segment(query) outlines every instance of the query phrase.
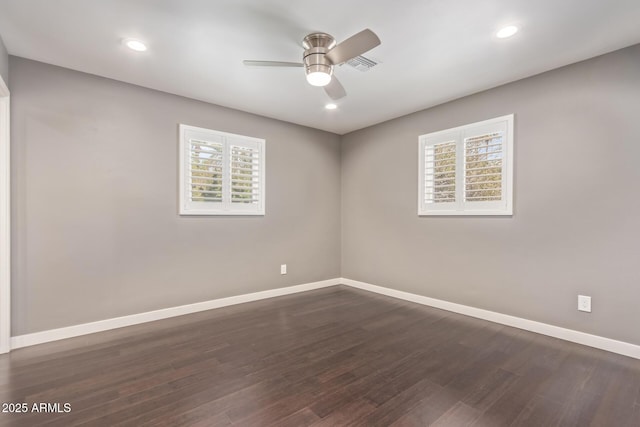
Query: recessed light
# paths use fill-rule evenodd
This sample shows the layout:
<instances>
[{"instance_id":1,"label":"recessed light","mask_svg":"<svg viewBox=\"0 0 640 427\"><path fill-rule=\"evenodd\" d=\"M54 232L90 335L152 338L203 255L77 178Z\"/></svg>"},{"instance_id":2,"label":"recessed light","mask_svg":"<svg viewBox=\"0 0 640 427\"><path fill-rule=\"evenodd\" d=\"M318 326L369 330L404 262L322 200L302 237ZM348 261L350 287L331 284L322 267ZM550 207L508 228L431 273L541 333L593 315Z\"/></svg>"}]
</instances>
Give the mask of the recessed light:
<instances>
[{"instance_id":1,"label":"recessed light","mask_svg":"<svg viewBox=\"0 0 640 427\"><path fill-rule=\"evenodd\" d=\"M512 26L507 26L501 29L496 33L496 37L501 38L506 38L510 37L514 35L518 32L518 28L516 26L510 25Z\"/></svg>"},{"instance_id":2,"label":"recessed light","mask_svg":"<svg viewBox=\"0 0 640 427\"><path fill-rule=\"evenodd\" d=\"M337 109L337 105L332 103L328 103L330 104L325 105L325 109L329 110L333 110Z\"/></svg>"},{"instance_id":3,"label":"recessed light","mask_svg":"<svg viewBox=\"0 0 640 427\"><path fill-rule=\"evenodd\" d=\"M127 47L135 51L142 52L147 50L147 46L142 42L138 40L132 39L124 39L123 42Z\"/></svg>"}]
</instances>

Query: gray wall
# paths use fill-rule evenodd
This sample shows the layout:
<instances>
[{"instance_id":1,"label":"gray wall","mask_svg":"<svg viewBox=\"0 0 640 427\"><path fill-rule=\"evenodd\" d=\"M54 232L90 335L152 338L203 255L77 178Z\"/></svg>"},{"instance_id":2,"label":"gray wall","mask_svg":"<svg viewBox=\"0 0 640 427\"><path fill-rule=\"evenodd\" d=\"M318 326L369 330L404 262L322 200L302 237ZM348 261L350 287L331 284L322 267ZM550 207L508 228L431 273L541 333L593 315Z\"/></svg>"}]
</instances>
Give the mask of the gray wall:
<instances>
[{"instance_id":1,"label":"gray wall","mask_svg":"<svg viewBox=\"0 0 640 427\"><path fill-rule=\"evenodd\" d=\"M526 318L624 341L640 345L640 274L639 263L640 207L640 46L636 46L533 77L346 135L342 147L342 269L343 277ZM417 217L417 173L418 135L503 115L515 112L515 196L513 217ZM577 294L593 296L593 312L589 314L577 312Z\"/></svg>"},{"instance_id":2,"label":"gray wall","mask_svg":"<svg viewBox=\"0 0 640 427\"><path fill-rule=\"evenodd\" d=\"M12 96L13 272L13 336L27 333L212 299L341 276L640 344L638 244L640 200L638 195L640 146L640 46L635 46L355 132L341 138L335 135L31 61L10 57ZM515 213L513 217L417 217L417 135L515 112ZM267 139L267 215L263 217L181 217L177 215L177 123L184 123ZM576 309L578 292L593 297L593 314L578 313ZM279 276L279 263L288 263L289 275Z\"/></svg>"},{"instance_id":3,"label":"gray wall","mask_svg":"<svg viewBox=\"0 0 640 427\"><path fill-rule=\"evenodd\" d=\"M7 86L9 85L8 78L9 58L8 53L1 37L0 38L0 76Z\"/></svg>"},{"instance_id":4,"label":"gray wall","mask_svg":"<svg viewBox=\"0 0 640 427\"><path fill-rule=\"evenodd\" d=\"M12 335L18 335L212 299L339 277L340 271L340 138L336 135L11 56L13 244ZM266 213L265 217L181 217L177 214L178 178L178 124L182 123L267 139ZM288 263L288 275L280 276L280 263Z\"/></svg>"}]
</instances>

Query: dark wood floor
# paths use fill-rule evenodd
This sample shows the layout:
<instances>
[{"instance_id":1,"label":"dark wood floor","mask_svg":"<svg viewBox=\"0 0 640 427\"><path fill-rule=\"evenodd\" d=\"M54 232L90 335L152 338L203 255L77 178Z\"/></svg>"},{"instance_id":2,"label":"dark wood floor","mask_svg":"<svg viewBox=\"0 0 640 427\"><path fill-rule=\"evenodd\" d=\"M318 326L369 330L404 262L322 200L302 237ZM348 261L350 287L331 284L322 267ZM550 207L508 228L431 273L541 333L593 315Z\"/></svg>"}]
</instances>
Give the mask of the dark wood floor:
<instances>
[{"instance_id":1,"label":"dark wood floor","mask_svg":"<svg viewBox=\"0 0 640 427\"><path fill-rule=\"evenodd\" d=\"M0 402L69 402L72 409L69 413L0 414L0 425L208 426L227 425L256 426L336 426L345 425L382 426L508 426L640 426L640 361L511 328L346 287L331 288L250 303L18 350L0 357Z\"/></svg>"}]
</instances>

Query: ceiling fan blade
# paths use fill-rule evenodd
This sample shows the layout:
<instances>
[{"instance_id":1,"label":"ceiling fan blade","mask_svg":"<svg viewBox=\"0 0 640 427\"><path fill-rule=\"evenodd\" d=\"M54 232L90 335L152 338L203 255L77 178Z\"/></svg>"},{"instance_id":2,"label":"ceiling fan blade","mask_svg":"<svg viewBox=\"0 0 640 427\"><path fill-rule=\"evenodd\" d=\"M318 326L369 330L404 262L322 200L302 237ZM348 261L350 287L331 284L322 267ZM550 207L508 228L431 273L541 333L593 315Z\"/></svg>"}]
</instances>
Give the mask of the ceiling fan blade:
<instances>
[{"instance_id":1,"label":"ceiling fan blade","mask_svg":"<svg viewBox=\"0 0 640 427\"><path fill-rule=\"evenodd\" d=\"M268 61L248 60L244 60L243 63L245 66L254 67L303 67L302 63L291 62L275 61Z\"/></svg>"},{"instance_id":2,"label":"ceiling fan blade","mask_svg":"<svg viewBox=\"0 0 640 427\"><path fill-rule=\"evenodd\" d=\"M346 96L346 91L342 85L334 75L331 79L330 83L324 87L325 91L330 98L334 100L340 99Z\"/></svg>"},{"instance_id":3,"label":"ceiling fan blade","mask_svg":"<svg viewBox=\"0 0 640 427\"><path fill-rule=\"evenodd\" d=\"M326 56L335 66L362 54L381 44L381 42L377 35L369 29L365 29L340 43L327 53Z\"/></svg>"}]
</instances>

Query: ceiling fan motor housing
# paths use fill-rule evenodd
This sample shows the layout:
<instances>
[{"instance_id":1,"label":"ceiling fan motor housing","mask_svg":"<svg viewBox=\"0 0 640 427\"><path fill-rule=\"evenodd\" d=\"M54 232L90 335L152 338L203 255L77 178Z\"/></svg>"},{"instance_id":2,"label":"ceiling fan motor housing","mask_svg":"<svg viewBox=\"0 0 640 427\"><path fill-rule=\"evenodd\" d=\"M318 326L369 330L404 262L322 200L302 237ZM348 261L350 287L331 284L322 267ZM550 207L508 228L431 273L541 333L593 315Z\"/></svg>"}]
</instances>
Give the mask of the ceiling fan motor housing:
<instances>
[{"instance_id":1,"label":"ceiling fan motor housing","mask_svg":"<svg viewBox=\"0 0 640 427\"><path fill-rule=\"evenodd\" d=\"M336 45L336 41L331 35L324 33L313 33L306 36L303 41L303 46L305 50L303 54L303 61L307 75L315 72L319 72L332 75L333 69L333 65L326 57L326 53Z\"/></svg>"}]
</instances>

